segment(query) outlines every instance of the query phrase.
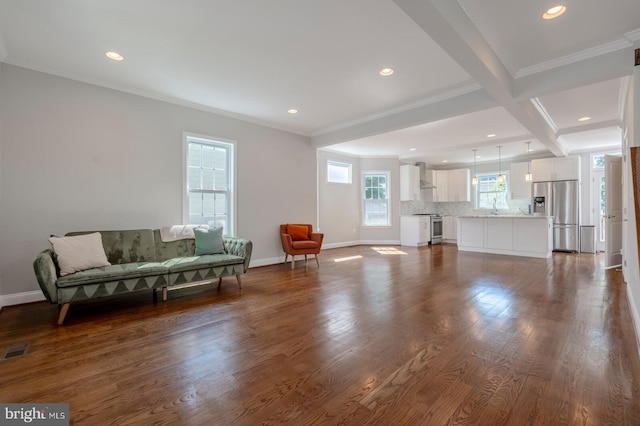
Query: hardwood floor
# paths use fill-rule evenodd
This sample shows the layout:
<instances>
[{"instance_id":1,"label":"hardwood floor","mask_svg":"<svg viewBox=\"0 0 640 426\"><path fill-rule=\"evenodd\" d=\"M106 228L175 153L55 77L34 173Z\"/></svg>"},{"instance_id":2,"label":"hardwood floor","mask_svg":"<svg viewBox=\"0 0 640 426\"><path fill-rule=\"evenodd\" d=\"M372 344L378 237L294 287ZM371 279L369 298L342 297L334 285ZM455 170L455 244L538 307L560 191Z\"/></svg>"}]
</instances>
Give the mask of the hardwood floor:
<instances>
[{"instance_id":1,"label":"hardwood floor","mask_svg":"<svg viewBox=\"0 0 640 426\"><path fill-rule=\"evenodd\" d=\"M0 350L14 343L31 342L27 356L0 362L0 402L69 402L72 424L92 425L159 424L350 424L472 424L477 425L640 424L640 364L621 272L603 269L603 254L556 254L547 260L458 252L453 244L423 248L363 246L322 251L319 267L298 262L294 271L284 264L251 269L244 278L241 295L233 278L224 279L220 294L214 285L169 292L169 301L153 304L149 292L72 305L64 326L56 326L57 307L41 303L4 308L0 314Z\"/></svg>"}]
</instances>

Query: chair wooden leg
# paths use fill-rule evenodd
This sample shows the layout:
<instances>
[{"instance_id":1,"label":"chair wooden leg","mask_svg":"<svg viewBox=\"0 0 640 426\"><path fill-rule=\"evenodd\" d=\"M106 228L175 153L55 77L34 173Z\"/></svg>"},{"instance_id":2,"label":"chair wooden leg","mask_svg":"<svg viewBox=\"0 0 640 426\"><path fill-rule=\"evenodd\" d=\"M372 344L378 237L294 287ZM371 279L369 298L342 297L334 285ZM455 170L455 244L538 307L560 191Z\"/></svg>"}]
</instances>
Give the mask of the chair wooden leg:
<instances>
[{"instance_id":1,"label":"chair wooden leg","mask_svg":"<svg viewBox=\"0 0 640 426\"><path fill-rule=\"evenodd\" d=\"M168 291L167 287L162 287L162 299L163 301L167 301L168 297Z\"/></svg>"},{"instance_id":2,"label":"chair wooden leg","mask_svg":"<svg viewBox=\"0 0 640 426\"><path fill-rule=\"evenodd\" d=\"M286 265L286 263L288 259L288 253L285 253L285 258L284 262Z\"/></svg>"},{"instance_id":3,"label":"chair wooden leg","mask_svg":"<svg viewBox=\"0 0 640 426\"><path fill-rule=\"evenodd\" d=\"M308 258L307 254L304 255L305 259L305 267L307 267L308 263Z\"/></svg>"},{"instance_id":4,"label":"chair wooden leg","mask_svg":"<svg viewBox=\"0 0 640 426\"><path fill-rule=\"evenodd\" d=\"M63 323L69 308L70 304L71 303L66 303L59 306L60 308L57 325L62 325Z\"/></svg>"},{"instance_id":5,"label":"chair wooden leg","mask_svg":"<svg viewBox=\"0 0 640 426\"><path fill-rule=\"evenodd\" d=\"M238 284L239 290L242 290L242 284L241 277L238 273L238 275L236 275L236 277Z\"/></svg>"},{"instance_id":6,"label":"chair wooden leg","mask_svg":"<svg viewBox=\"0 0 640 426\"><path fill-rule=\"evenodd\" d=\"M218 282L217 291L219 292L221 289L222 277L220 277Z\"/></svg>"},{"instance_id":7,"label":"chair wooden leg","mask_svg":"<svg viewBox=\"0 0 640 426\"><path fill-rule=\"evenodd\" d=\"M291 269L294 269L295 265L295 255L291 255Z\"/></svg>"},{"instance_id":8,"label":"chair wooden leg","mask_svg":"<svg viewBox=\"0 0 640 426\"><path fill-rule=\"evenodd\" d=\"M318 268L319 266L319 264L318 253L315 254L315 258Z\"/></svg>"}]
</instances>

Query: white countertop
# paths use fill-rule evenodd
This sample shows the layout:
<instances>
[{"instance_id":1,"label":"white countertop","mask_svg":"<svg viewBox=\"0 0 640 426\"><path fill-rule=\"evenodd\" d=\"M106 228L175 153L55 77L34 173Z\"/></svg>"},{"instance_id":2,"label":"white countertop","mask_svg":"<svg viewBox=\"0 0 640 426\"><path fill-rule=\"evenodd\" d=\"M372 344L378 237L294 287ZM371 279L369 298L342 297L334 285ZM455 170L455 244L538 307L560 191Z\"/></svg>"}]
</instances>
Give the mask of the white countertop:
<instances>
[{"instance_id":1,"label":"white countertop","mask_svg":"<svg viewBox=\"0 0 640 426\"><path fill-rule=\"evenodd\" d=\"M511 214L497 215L488 215L469 215L457 216L460 218L480 218L503 219L511 219L515 218L520 219L547 219L552 216L543 216Z\"/></svg>"}]
</instances>

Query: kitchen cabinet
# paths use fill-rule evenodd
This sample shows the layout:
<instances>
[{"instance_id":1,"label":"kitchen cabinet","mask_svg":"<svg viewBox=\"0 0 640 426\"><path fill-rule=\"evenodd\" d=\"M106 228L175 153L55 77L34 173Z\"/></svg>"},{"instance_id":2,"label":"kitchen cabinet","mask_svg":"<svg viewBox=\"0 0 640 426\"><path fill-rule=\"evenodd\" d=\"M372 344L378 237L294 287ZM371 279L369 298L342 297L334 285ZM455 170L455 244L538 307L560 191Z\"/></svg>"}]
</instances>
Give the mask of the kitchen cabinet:
<instances>
[{"instance_id":1,"label":"kitchen cabinet","mask_svg":"<svg viewBox=\"0 0 640 426\"><path fill-rule=\"evenodd\" d=\"M499 216L464 216L458 217L458 250L508 255L542 258L547 258L551 256L553 247L552 218L545 216L529 216L523 215Z\"/></svg>"},{"instance_id":2,"label":"kitchen cabinet","mask_svg":"<svg viewBox=\"0 0 640 426\"><path fill-rule=\"evenodd\" d=\"M455 242L457 239L457 217L453 216L443 216L443 240L447 242Z\"/></svg>"},{"instance_id":3,"label":"kitchen cabinet","mask_svg":"<svg viewBox=\"0 0 640 426\"><path fill-rule=\"evenodd\" d=\"M421 199L420 184L420 169L418 166L410 165L400 165L400 201L412 201Z\"/></svg>"},{"instance_id":4,"label":"kitchen cabinet","mask_svg":"<svg viewBox=\"0 0 640 426\"><path fill-rule=\"evenodd\" d=\"M401 228L401 245L410 246L421 246L429 244L430 234L430 216L401 216L401 220L400 224Z\"/></svg>"},{"instance_id":5,"label":"kitchen cabinet","mask_svg":"<svg viewBox=\"0 0 640 426\"><path fill-rule=\"evenodd\" d=\"M470 169L457 169L448 171L448 201L453 201L457 202L464 201L470 201Z\"/></svg>"},{"instance_id":6,"label":"kitchen cabinet","mask_svg":"<svg viewBox=\"0 0 640 426\"><path fill-rule=\"evenodd\" d=\"M431 179L436 188L426 191L426 200L436 202L461 201L470 201L470 173L469 169L457 169L453 170L439 170L431 171Z\"/></svg>"},{"instance_id":7,"label":"kitchen cabinet","mask_svg":"<svg viewBox=\"0 0 640 426\"><path fill-rule=\"evenodd\" d=\"M525 175L529 169L530 166L528 162L523 162L521 163L512 163L510 166L510 172L509 179L511 199L531 199L531 186L532 182L527 182L525 179Z\"/></svg>"},{"instance_id":8,"label":"kitchen cabinet","mask_svg":"<svg viewBox=\"0 0 640 426\"><path fill-rule=\"evenodd\" d=\"M572 180L580 180L580 156L569 156L567 157L557 157L531 160L531 170L534 182L547 181Z\"/></svg>"}]
</instances>

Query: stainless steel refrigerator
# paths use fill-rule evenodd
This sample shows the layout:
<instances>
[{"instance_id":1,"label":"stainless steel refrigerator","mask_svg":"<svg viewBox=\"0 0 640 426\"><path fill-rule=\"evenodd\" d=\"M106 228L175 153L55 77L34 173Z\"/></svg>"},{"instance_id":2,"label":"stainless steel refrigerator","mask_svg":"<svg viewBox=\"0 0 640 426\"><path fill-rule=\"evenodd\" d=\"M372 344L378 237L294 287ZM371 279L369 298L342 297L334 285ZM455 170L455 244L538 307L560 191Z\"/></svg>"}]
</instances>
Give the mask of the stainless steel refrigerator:
<instances>
[{"instance_id":1,"label":"stainless steel refrigerator","mask_svg":"<svg viewBox=\"0 0 640 426\"><path fill-rule=\"evenodd\" d=\"M532 185L532 198L533 214L543 216L553 216L553 251L566 251L577 252L579 249L579 185L577 180L568 180L566 181L540 182L534 182Z\"/></svg>"}]
</instances>

